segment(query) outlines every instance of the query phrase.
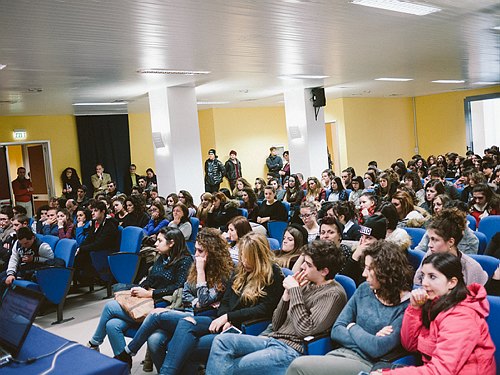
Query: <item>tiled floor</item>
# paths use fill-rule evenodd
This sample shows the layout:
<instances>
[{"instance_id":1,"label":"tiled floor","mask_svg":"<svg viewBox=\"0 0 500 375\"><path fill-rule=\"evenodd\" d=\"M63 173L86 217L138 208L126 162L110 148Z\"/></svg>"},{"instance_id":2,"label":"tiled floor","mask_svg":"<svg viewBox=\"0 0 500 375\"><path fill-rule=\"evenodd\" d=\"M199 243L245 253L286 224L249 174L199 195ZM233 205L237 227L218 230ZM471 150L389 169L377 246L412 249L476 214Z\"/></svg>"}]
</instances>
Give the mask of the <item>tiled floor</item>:
<instances>
[{"instance_id":1,"label":"tiled floor","mask_svg":"<svg viewBox=\"0 0 500 375\"><path fill-rule=\"evenodd\" d=\"M86 289L80 289L84 294L73 295L69 295L66 301L64 311L64 318L75 318L62 324L51 325L56 319L56 313L52 312L39 317L35 320L35 324L45 329L50 332L65 338L85 345L92 335L97 324L102 310L105 304L109 300L103 300L106 294L106 290L98 290L92 293L85 293ZM146 346L144 346L134 358L132 370L132 374L136 375L151 374L142 371L142 366L140 363L144 357ZM111 357L113 356L109 341L106 339L104 343L100 346L101 353Z\"/></svg>"}]
</instances>

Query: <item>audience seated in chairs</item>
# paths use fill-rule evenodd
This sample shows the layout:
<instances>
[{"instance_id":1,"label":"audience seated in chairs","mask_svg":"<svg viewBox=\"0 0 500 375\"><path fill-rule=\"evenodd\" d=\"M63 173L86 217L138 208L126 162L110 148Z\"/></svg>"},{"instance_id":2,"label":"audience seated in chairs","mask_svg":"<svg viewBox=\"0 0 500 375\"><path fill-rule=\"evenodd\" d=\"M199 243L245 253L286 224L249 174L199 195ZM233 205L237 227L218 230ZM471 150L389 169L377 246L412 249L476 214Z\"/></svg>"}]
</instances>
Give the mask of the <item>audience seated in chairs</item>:
<instances>
[{"instance_id":1,"label":"audience seated in chairs","mask_svg":"<svg viewBox=\"0 0 500 375\"><path fill-rule=\"evenodd\" d=\"M88 235L89 229L91 225L91 218L92 214L90 210L83 208L79 208L76 213L76 224L74 227L75 232L74 237L77 242L78 247L80 246Z\"/></svg>"},{"instance_id":2,"label":"audience seated in chairs","mask_svg":"<svg viewBox=\"0 0 500 375\"><path fill-rule=\"evenodd\" d=\"M113 218L106 216L106 205L102 202L95 202L92 207L92 223L89 228L87 237L83 241L77 251L75 262L75 280L83 285L95 282L100 283L99 277L96 270L92 264L90 253L105 251L110 253L118 249L118 222Z\"/></svg>"},{"instance_id":3,"label":"audience seated in chairs","mask_svg":"<svg viewBox=\"0 0 500 375\"><path fill-rule=\"evenodd\" d=\"M138 285L115 285L115 291L130 289L131 295L141 298L153 298L155 303L164 302L163 297L172 295L178 289L183 287L193 260L187 249L182 232L174 227L160 230L155 246L160 255L154 264L145 280ZM107 334L115 356L122 353L125 347L124 331L138 324L125 312L115 299L107 303L103 311L97 328L87 346L97 351Z\"/></svg>"},{"instance_id":4,"label":"audience seated in chairs","mask_svg":"<svg viewBox=\"0 0 500 375\"><path fill-rule=\"evenodd\" d=\"M146 341L151 352L153 361L158 370L160 370L168 344L177 323L181 319L188 316L209 314L216 311L215 308L222 298L227 283L233 271L233 264L230 258L226 242L222 238L218 230L211 228L204 228L198 234L196 241L195 261L190 270L183 288L182 299L182 307L174 310L162 308L157 308L150 313L140 327L133 339L117 357L119 359L131 364L131 356L135 355Z\"/></svg>"},{"instance_id":5,"label":"audience seated in chairs","mask_svg":"<svg viewBox=\"0 0 500 375\"><path fill-rule=\"evenodd\" d=\"M217 375L223 368L226 375L258 371L266 371L273 374L284 374L292 361L303 353L302 341L307 336L328 332L347 301L346 294L342 286L332 279L343 265L343 256L339 248L332 243L320 240L307 244L303 249L304 261L299 272L285 278L283 285L285 289L281 299L273 315L272 324L273 330L268 337L232 334L219 335L215 338L211 348L206 370L206 375Z\"/></svg>"},{"instance_id":6,"label":"audience seated in chairs","mask_svg":"<svg viewBox=\"0 0 500 375\"><path fill-rule=\"evenodd\" d=\"M11 253L12 246L15 241L16 231L12 223L12 220L14 216L13 209L9 206L5 206L0 209L0 269L6 268L10 257Z\"/></svg>"},{"instance_id":7,"label":"audience seated in chairs","mask_svg":"<svg viewBox=\"0 0 500 375\"><path fill-rule=\"evenodd\" d=\"M357 220L355 208L353 202L339 202L332 206L332 212L333 216L337 218L344 227L342 234L342 239L350 241L357 241L360 239L361 235L359 231L360 227ZM327 215L332 216L328 212L327 210Z\"/></svg>"},{"instance_id":8,"label":"audience seated in chairs","mask_svg":"<svg viewBox=\"0 0 500 375\"><path fill-rule=\"evenodd\" d=\"M150 219L148 223L144 228L144 232L146 236L155 236L163 228L168 226L169 222L165 217L165 213L164 206L160 203L154 202L149 209L150 215Z\"/></svg>"},{"instance_id":9,"label":"audience seated in chairs","mask_svg":"<svg viewBox=\"0 0 500 375\"><path fill-rule=\"evenodd\" d=\"M331 338L341 346L324 356L305 356L295 359L288 369L287 374L315 375L330 374L337 369L339 374L356 374L361 371L370 371L375 363L394 354L400 347L400 333L404 312L409 303L411 284L411 270L406 257L395 244L382 240L377 241L366 248L363 255L364 270L363 275L368 281L360 285L338 317L331 331Z\"/></svg>"},{"instance_id":10,"label":"audience seated in chairs","mask_svg":"<svg viewBox=\"0 0 500 375\"><path fill-rule=\"evenodd\" d=\"M114 217L118 222L119 225L122 226L126 216L128 215L128 213L125 207L125 200L126 199L121 196L117 196L112 199L112 205Z\"/></svg>"},{"instance_id":11,"label":"audience seated in chairs","mask_svg":"<svg viewBox=\"0 0 500 375\"><path fill-rule=\"evenodd\" d=\"M187 317L180 320L170 341L176 343L168 348L160 373L167 374L193 373L199 361L204 362L207 358L209 349L216 334L232 326L240 327L243 322L249 319L267 318L271 317L283 293L283 277L280 268L272 263L273 258L266 236L252 232L244 236L239 243L241 258L234 275L226 286L224 295L218 308L215 320L207 316L201 316Z\"/></svg>"},{"instance_id":12,"label":"audience seated in chairs","mask_svg":"<svg viewBox=\"0 0 500 375\"><path fill-rule=\"evenodd\" d=\"M240 204L237 200L229 200L223 192L217 192L213 195L214 199L212 207L207 216L206 226L213 228L218 228L224 233L227 229L227 224L233 217L241 215L238 209Z\"/></svg>"},{"instance_id":13,"label":"audience seated in chairs","mask_svg":"<svg viewBox=\"0 0 500 375\"><path fill-rule=\"evenodd\" d=\"M56 208L52 207L47 210L47 218L44 223L42 227L42 234L45 235L52 235L58 237L59 232L57 220L57 216L58 208Z\"/></svg>"},{"instance_id":14,"label":"audience seated in chairs","mask_svg":"<svg viewBox=\"0 0 500 375\"><path fill-rule=\"evenodd\" d=\"M178 195L179 201L185 205L188 209L189 213L189 217L196 217L197 207L194 203L194 201L192 195L186 190L180 190Z\"/></svg>"},{"instance_id":15,"label":"audience seated in chairs","mask_svg":"<svg viewBox=\"0 0 500 375\"><path fill-rule=\"evenodd\" d=\"M319 230L320 228L317 221L317 207L314 203L310 202L303 202L300 207L300 218L304 224L304 228L308 231L308 242L310 243L316 239L319 235Z\"/></svg>"},{"instance_id":16,"label":"audience seated in chairs","mask_svg":"<svg viewBox=\"0 0 500 375\"><path fill-rule=\"evenodd\" d=\"M307 180L307 186L306 193L302 201L313 202L322 202L326 200L326 190L322 187L320 181L315 177L309 177Z\"/></svg>"}]
</instances>

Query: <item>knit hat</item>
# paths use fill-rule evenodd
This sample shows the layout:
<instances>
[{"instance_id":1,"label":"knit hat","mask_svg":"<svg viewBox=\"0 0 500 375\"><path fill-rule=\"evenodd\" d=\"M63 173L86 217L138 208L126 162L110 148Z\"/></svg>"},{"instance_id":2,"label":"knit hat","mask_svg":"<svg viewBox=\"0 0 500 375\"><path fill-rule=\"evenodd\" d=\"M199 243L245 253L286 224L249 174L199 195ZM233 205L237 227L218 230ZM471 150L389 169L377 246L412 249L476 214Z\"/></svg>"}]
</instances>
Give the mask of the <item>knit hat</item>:
<instances>
[{"instance_id":1,"label":"knit hat","mask_svg":"<svg viewBox=\"0 0 500 375\"><path fill-rule=\"evenodd\" d=\"M385 216L378 214L369 217L365 220L364 225L360 225L360 233L369 236L374 236L377 240L381 239L385 239L386 235L387 227L387 222Z\"/></svg>"},{"instance_id":2,"label":"knit hat","mask_svg":"<svg viewBox=\"0 0 500 375\"><path fill-rule=\"evenodd\" d=\"M212 154L216 156L216 150L214 149L210 149L208 152L209 155Z\"/></svg>"}]
</instances>

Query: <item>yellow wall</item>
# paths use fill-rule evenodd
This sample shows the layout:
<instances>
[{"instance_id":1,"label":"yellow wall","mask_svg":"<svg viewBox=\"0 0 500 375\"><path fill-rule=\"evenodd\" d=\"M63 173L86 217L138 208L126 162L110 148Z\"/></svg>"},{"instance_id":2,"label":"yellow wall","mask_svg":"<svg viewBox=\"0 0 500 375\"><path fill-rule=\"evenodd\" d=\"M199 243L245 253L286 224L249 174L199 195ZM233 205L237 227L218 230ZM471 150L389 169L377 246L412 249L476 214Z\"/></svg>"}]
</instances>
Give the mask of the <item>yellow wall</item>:
<instances>
[{"instance_id":1,"label":"yellow wall","mask_svg":"<svg viewBox=\"0 0 500 375\"><path fill-rule=\"evenodd\" d=\"M8 147L8 153L9 163L10 175L12 180L16 178L17 174L17 168L24 166L22 152L22 148L19 144L19 146L14 146Z\"/></svg>"},{"instance_id":2,"label":"yellow wall","mask_svg":"<svg viewBox=\"0 0 500 375\"><path fill-rule=\"evenodd\" d=\"M461 155L464 155L466 151L466 134L464 110L464 99L470 96L474 96L500 92L500 86L490 87L490 88L475 90L459 91L433 95L416 97L417 125L419 148L419 153L425 158L431 154L437 155L452 151L456 152Z\"/></svg>"},{"instance_id":3,"label":"yellow wall","mask_svg":"<svg viewBox=\"0 0 500 375\"><path fill-rule=\"evenodd\" d=\"M74 116L70 115L63 115L61 116L8 116L0 117L0 142L14 142L12 134L13 129L26 129L27 133L27 137L25 141L49 141L51 150L52 164L56 194L60 195L62 189L60 181L60 174L68 166L74 167L80 175L79 149L78 145L76 127ZM15 176L15 171L11 171L11 175Z\"/></svg>"},{"instance_id":4,"label":"yellow wall","mask_svg":"<svg viewBox=\"0 0 500 375\"><path fill-rule=\"evenodd\" d=\"M203 162L208 154L208 150L212 148L216 148L216 139L215 134L213 113L213 109L206 110L202 110L198 111L198 116L200 136L201 150L202 158Z\"/></svg>"},{"instance_id":5,"label":"yellow wall","mask_svg":"<svg viewBox=\"0 0 500 375\"><path fill-rule=\"evenodd\" d=\"M242 164L243 175L252 185L256 177L266 177L267 171L265 160L269 154L269 147L273 145L282 144L288 147L284 107L262 107L258 108L220 108L211 110L215 138L203 139L206 132L201 130L203 158L206 158L207 150L213 146L207 146L207 140L214 143L220 160L224 163L229 157L229 152L233 149L237 151L237 156ZM200 129L206 129L210 128L210 116L203 115L199 117Z\"/></svg>"},{"instance_id":6,"label":"yellow wall","mask_svg":"<svg viewBox=\"0 0 500 375\"><path fill-rule=\"evenodd\" d=\"M154 155L154 148L151 133L152 133L151 126L151 122L149 113L129 113L129 120L130 147L131 157L131 162L135 164L137 168L137 174L144 175L147 168L151 168L156 171Z\"/></svg>"},{"instance_id":7,"label":"yellow wall","mask_svg":"<svg viewBox=\"0 0 500 375\"><path fill-rule=\"evenodd\" d=\"M413 155L414 144L413 125L413 115L411 98L346 98L329 101L326 108L325 121L335 120L340 151L340 170L352 165L359 175L366 170L367 164L370 160L377 160L379 167L383 169L389 167L396 158L401 157L407 160Z\"/></svg>"}]
</instances>

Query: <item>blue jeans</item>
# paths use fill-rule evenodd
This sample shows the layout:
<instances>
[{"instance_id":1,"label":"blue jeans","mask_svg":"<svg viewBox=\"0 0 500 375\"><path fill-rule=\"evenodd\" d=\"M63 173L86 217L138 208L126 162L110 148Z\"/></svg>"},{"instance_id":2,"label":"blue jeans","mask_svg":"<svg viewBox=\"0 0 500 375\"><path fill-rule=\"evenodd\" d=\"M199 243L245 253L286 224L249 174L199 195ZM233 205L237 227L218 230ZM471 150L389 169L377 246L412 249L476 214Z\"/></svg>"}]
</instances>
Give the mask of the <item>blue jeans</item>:
<instances>
[{"instance_id":1,"label":"blue jeans","mask_svg":"<svg viewBox=\"0 0 500 375\"><path fill-rule=\"evenodd\" d=\"M206 375L218 375L224 368L224 374L227 375L237 374L242 375L254 375L260 373L266 373L276 375L285 374L288 367L293 360L301 355L299 352L282 342L273 338L227 333L218 336L214 339L210 353L206 369Z\"/></svg>"},{"instance_id":2,"label":"blue jeans","mask_svg":"<svg viewBox=\"0 0 500 375\"><path fill-rule=\"evenodd\" d=\"M137 326L139 324L136 322L126 314L117 301L114 300L107 302L101 315L99 323L94 334L90 340L90 343L94 345L98 345L102 344L107 334L115 356L119 354L124 350L126 344L124 336L124 333L128 328Z\"/></svg>"},{"instance_id":3,"label":"blue jeans","mask_svg":"<svg viewBox=\"0 0 500 375\"><path fill-rule=\"evenodd\" d=\"M210 333L208 329L213 319L205 316L196 316L184 318L179 320L174 334L171 339L172 345L169 346L162 366L159 373L162 375L196 374L197 367L198 363L204 363L208 357L212 343L216 335ZM196 323L191 323L193 318Z\"/></svg>"},{"instance_id":4,"label":"blue jeans","mask_svg":"<svg viewBox=\"0 0 500 375\"><path fill-rule=\"evenodd\" d=\"M146 318L135 335L133 339L127 346L128 351L131 355L135 355L147 340L153 362L158 369L160 368L165 357L165 354L168 343L173 335L178 322L181 318L188 316L192 316L192 313L173 310L169 310L158 313L150 313Z\"/></svg>"}]
</instances>

